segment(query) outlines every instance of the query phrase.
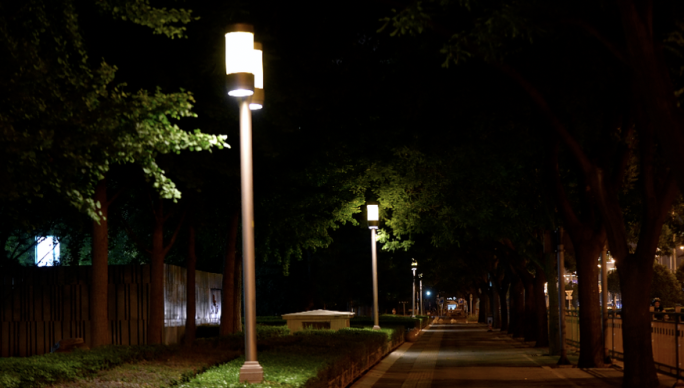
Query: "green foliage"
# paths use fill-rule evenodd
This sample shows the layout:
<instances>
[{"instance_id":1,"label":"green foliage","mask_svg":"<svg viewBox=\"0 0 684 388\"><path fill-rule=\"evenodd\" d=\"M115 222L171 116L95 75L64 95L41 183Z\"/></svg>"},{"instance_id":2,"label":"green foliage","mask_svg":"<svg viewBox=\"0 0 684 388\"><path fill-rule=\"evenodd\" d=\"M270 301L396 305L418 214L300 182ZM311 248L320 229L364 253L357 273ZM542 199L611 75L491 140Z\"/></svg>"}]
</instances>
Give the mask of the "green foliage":
<instances>
[{"instance_id":1,"label":"green foliage","mask_svg":"<svg viewBox=\"0 0 684 388\"><path fill-rule=\"evenodd\" d=\"M673 307L677 304L684 304L684 291L682 291L682 283L678 279L684 272L681 265L678 269L676 275L671 272L667 267L656 262L654 266L653 282L651 287L650 294L651 299L658 297L661 301L662 307ZM608 273L608 289L610 293L621 295L620 283L617 270Z\"/></svg>"},{"instance_id":2,"label":"green foliage","mask_svg":"<svg viewBox=\"0 0 684 388\"><path fill-rule=\"evenodd\" d=\"M683 263L679 265L675 274L676 279L679 281L680 285L684 285L684 261Z\"/></svg>"},{"instance_id":3,"label":"green foliage","mask_svg":"<svg viewBox=\"0 0 684 388\"><path fill-rule=\"evenodd\" d=\"M390 25L394 28L390 35L418 35L431 28L450 35L440 52L446 55L445 67L452 63L458 64L473 57L478 57L490 61L500 60L506 56L517 51L519 46L529 44L547 32L542 23L537 22L539 9L546 9L544 2L534 1L523 2L506 0L495 1L441 0L428 0L424 1L416 1L399 11L392 9L393 15L380 20L385 23L381 31Z\"/></svg>"},{"instance_id":4,"label":"green foliage","mask_svg":"<svg viewBox=\"0 0 684 388\"><path fill-rule=\"evenodd\" d=\"M100 370L109 368L127 362L131 362L154 358L160 353L167 352L171 348L164 346L109 346L87 351L75 351L71 353L57 353L21 358L0 358L0 385L4 388L25 388L38 387L62 381L68 381L89 376Z\"/></svg>"},{"instance_id":5,"label":"green foliage","mask_svg":"<svg viewBox=\"0 0 684 388\"><path fill-rule=\"evenodd\" d=\"M192 134L181 130L176 123L180 118L196 116L191 111L194 99L191 93L182 90L176 93L164 94L159 89L153 93L143 90L134 93L126 92L125 84L113 85L116 68L102 61L96 66L91 65L79 27L77 10L73 1L47 2L34 0L25 2L0 5L0 50L4 51L3 86L0 91L0 164L3 168L4 183L0 192L0 200L31 200L55 193L95 219L100 217L100 204L93 201L94 188L113 164L134 163L139 164L162 198L179 199L180 192L155 161L156 155L187 150L197 151L228 147L224 136L207 135L195 130ZM143 7L148 2L138 1L133 3L138 12L157 12ZM159 13L149 17L160 18Z\"/></svg>"},{"instance_id":6,"label":"green foliage","mask_svg":"<svg viewBox=\"0 0 684 388\"><path fill-rule=\"evenodd\" d=\"M661 299L661 303L663 307L673 307L677 304L684 304L684 294L681 283L677 279L675 275L665 266L655 262L654 267L653 283L651 288L650 297L653 298L657 297Z\"/></svg>"},{"instance_id":7,"label":"green foliage","mask_svg":"<svg viewBox=\"0 0 684 388\"><path fill-rule=\"evenodd\" d=\"M128 21L151 28L155 34L163 34L171 38L180 37L185 37L186 26L178 26L178 24L186 24L194 20L198 20L199 17L192 18L192 10L178 9L156 8L151 6L149 0L108 0L97 2L99 7L104 11L110 12L114 16L123 20Z\"/></svg>"}]
</instances>

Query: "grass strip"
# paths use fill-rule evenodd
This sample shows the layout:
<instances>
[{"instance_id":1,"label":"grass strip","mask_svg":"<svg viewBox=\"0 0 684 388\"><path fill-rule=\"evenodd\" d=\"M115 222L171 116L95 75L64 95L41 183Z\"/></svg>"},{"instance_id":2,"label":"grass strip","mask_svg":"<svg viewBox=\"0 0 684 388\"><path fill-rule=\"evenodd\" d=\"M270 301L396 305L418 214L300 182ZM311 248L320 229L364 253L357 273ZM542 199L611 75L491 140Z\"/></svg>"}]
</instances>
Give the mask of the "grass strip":
<instances>
[{"instance_id":1,"label":"grass strip","mask_svg":"<svg viewBox=\"0 0 684 388\"><path fill-rule=\"evenodd\" d=\"M159 386L167 386L189 380L197 373L215 365L224 363L240 355L244 345L244 334L239 333L224 337L197 340L193 347L156 345L136 346L108 346L86 351L77 350L72 353L57 353L27 357L0 358L0 388L33 388L59 383L61 387L96 387L122 386L119 381L124 381L126 387ZM288 342L278 339L286 336L290 337L288 327L258 326L256 331L260 347L268 348L282 346Z\"/></svg>"},{"instance_id":2,"label":"grass strip","mask_svg":"<svg viewBox=\"0 0 684 388\"><path fill-rule=\"evenodd\" d=\"M283 343L259 354L258 359L264 370L264 382L259 384L238 383L239 371L244 362L242 357L222 365L210 369L187 382L179 385L180 388L236 388L240 387L259 388L275 387L282 388L295 388L304 387L308 388L327 387L329 381L369 356L394 338L403 338L404 332L403 325L388 327L374 332L370 327L343 329L335 332L328 330L309 330L297 332L289 343Z\"/></svg>"}]
</instances>

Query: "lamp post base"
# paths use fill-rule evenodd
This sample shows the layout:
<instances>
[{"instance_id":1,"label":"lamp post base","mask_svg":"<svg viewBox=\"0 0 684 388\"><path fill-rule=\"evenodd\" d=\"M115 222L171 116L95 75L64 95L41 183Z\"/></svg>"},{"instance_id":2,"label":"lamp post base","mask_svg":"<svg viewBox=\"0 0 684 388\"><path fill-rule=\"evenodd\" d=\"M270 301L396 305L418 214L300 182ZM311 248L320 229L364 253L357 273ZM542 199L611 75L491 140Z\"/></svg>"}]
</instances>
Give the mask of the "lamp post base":
<instances>
[{"instance_id":1,"label":"lamp post base","mask_svg":"<svg viewBox=\"0 0 684 388\"><path fill-rule=\"evenodd\" d=\"M376 325L374 325L373 328L373 330L379 330L381 329L380 326Z\"/></svg>"},{"instance_id":2,"label":"lamp post base","mask_svg":"<svg viewBox=\"0 0 684 388\"><path fill-rule=\"evenodd\" d=\"M241 368L239 374L239 382L258 383L263 382L263 369L261 365L256 361L246 361Z\"/></svg>"}]
</instances>

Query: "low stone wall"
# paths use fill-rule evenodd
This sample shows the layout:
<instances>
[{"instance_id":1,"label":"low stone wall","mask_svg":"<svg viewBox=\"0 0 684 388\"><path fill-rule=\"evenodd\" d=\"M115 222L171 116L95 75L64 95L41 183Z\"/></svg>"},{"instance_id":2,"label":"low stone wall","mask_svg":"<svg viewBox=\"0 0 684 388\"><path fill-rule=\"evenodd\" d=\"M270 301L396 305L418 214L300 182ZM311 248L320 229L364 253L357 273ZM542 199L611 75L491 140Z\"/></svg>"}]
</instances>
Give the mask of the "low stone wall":
<instances>
[{"instance_id":1,"label":"low stone wall","mask_svg":"<svg viewBox=\"0 0 684 388\"><path fill-rule=\"evenodd\" d=\"M389 343L378 349L363 360L359 360L359 362L351 364L353 365L337 376L328 381L328 388L344 388L348 386L364 373L375 365L385 356L404 343L403 339L400 341Z\"/></svg>"}]
</instances>

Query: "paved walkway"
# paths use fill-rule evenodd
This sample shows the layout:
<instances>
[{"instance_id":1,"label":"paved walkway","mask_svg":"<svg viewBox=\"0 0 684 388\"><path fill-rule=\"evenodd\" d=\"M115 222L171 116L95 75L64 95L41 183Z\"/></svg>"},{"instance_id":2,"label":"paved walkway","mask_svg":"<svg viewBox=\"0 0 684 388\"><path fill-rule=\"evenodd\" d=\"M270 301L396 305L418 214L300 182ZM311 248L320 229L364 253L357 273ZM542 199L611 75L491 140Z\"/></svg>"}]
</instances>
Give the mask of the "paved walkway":
<instances>
[{"instance_id":1,"label":"paved walkway","mask_svg":"<svg viewBox=\"0 0 684 388\"><path fill-rule=\"evenodd\" d=\"M485 325L475 324L434 324L414 343L405 343L389 355L352 385L352 388L424 388L471 387L496 388L501 387L511 388L522 387L621 387L622 371L618 368L585 369L571 368L555 368L558 357L548 355L548 348L534 348L499 332L487 332ZM674 381L671 377L659 375L662 387L671 387Z\"/></svg>"}]
</instances>

